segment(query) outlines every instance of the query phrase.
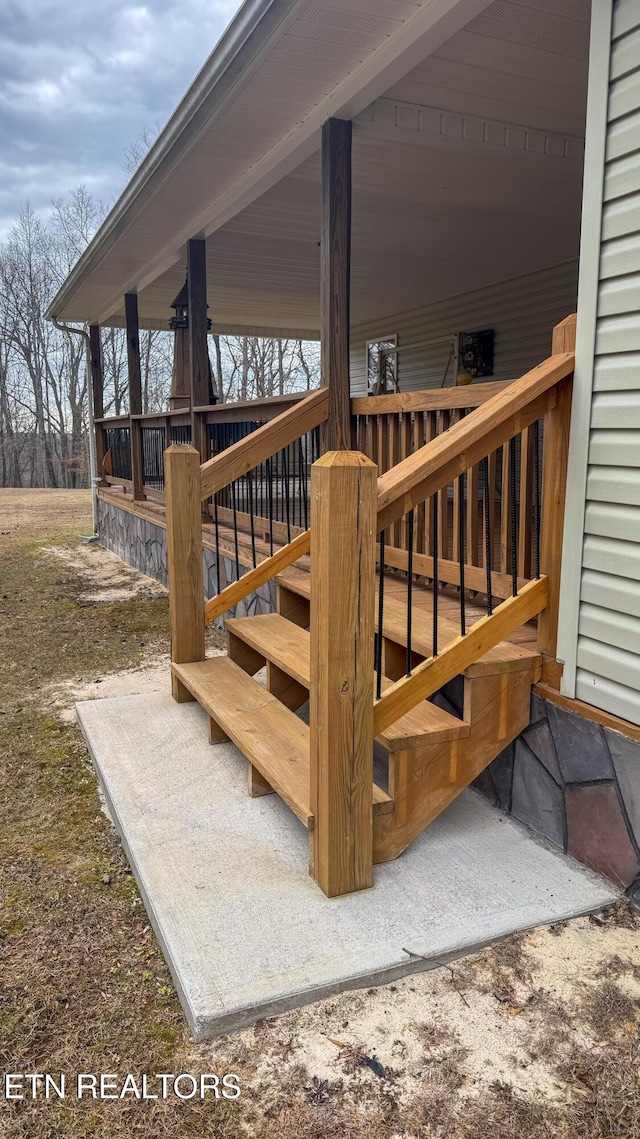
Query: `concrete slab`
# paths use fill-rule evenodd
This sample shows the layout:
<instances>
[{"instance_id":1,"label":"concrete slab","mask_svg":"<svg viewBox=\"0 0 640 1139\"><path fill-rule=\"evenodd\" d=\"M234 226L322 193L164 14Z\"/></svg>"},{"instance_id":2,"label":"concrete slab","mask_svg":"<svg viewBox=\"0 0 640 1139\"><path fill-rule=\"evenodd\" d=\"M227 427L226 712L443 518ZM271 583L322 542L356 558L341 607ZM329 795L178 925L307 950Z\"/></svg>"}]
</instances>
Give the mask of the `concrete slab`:
<instances>
[{"instance_id":1,"label":"concrete slab","mask_svg":"<svg viewBox=\"0 0 640 1139\"><path fill-rule=\"evenodd\" d=\"M308 875L308 836L302 825L276 796L250 800L246 792L246 761L232 744L209 747L205 714L197 704L176 704L169 696L159 693L80 703L77 712L101 784L196 1041L346 989L388 982L412 971L424 970L517 930L599 909L617 896L613 887L561 854L541 844L523 826L495 811L474 792L465 792L396 862L375 868L375 889L329 901Z\"/></svg>"}]
</instances>

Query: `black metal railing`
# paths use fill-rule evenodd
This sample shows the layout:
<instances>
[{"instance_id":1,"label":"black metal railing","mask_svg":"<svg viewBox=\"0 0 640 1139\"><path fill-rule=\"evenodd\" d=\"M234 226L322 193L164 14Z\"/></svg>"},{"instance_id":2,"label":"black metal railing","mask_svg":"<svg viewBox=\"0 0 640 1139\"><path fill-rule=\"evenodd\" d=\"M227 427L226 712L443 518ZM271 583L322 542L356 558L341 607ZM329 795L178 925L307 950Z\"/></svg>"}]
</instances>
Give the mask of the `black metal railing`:
<instances>
[{"instance_id":1,"label":"black metal railing","mask_svg":"<svg viewBox=\"0 0 640 1139\"><path fill-rule=\"evenodd\" d=\"M472 472L465 472L378 535L377 626L375 648L376 699L382 698L384 677L400 679L402 655L394 651L390 668L384 650L386 636L404 651L404 672L410 676L417 660L437 656L456 635L464 636L479 618L492 615L496 603L516 595L524 580L540 577L541 489L541 425L536 422L528 432L516 436L497 452L484 458ZM469 519L473 511L480 538L475 549L469 541ZM528 550L527 567L523 573L521 551ZM416 522L419 515L424 523L419 537ZM530 492L525 502L522 487L525 483ZM523 467L524 463L531 463L530 475Z\"/></svg>"},{"instance_id":2,"label":"black metal railing","mask_svg":"<svg viewBox=\"0 0 640 1139\"><path fill-rule=\"evenodd\" d=\"M257 566L259 553L272 555L276 547L289 542L310 525L310 482L311 466L320 457L320 431L317 427L229 484L214 495L208 507L213 519L216 556L219 562L220 554L232 555L238 578L241 574L241 566ZM230 423L210 426L212 457L244 436L260 424Z\"/></svg>"},{"instance_id":3,"label":"black metal railing","mask_svg":"<svg viewBox=\"0 0 640 1139\"><path fill-rule=\"evenodd\" d=\"M104 428L104 452L110 456L110 469L111 477L131 482L132 477L130 431L128 426Z\"/></svg>"},{"instance_id":4,"label":"black metal railing","mask_svg":"<svg viewBox=\"0 0 640 1139\"><path fill-rule=\"evenodd\" d=\"M160 425L146 426L141 427L142 443L143 485L148 489L163 492L165 491L164 452L167 446L171 444L190 444L192 436L191 424L168 425L168 435L164 424Z\"/></svg>"}]
</instances>

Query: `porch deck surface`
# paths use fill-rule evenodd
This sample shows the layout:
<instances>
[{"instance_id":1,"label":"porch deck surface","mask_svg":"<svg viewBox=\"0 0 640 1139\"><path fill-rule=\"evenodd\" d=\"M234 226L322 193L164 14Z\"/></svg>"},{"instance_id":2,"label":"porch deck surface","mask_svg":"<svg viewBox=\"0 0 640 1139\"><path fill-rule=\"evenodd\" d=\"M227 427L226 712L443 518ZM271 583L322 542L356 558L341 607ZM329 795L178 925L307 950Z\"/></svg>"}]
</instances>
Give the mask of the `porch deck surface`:
<instances>
[{"instance_id":1,"label":"porch deck surface","mask_svg":"<svg viewBox=\"0 0 640 1139\"><path fill-rule=\"evenodd\" d=\"M374 889L329 901L308 875L308 836L303 826L276 795L251 800L247 795L247 762L233 744L208 745L206 715L196 703L177 705L167 691L77 704L78 715L104 794L171 972L195 1040L202 1040L343 990L388 982L408 973L428 969L512 932L599 909L618 896L614 888L562 854L541 844L524 827L493 809L473 791L464 792L397 861L376 867Z\"/></svg>"}]
</instances>

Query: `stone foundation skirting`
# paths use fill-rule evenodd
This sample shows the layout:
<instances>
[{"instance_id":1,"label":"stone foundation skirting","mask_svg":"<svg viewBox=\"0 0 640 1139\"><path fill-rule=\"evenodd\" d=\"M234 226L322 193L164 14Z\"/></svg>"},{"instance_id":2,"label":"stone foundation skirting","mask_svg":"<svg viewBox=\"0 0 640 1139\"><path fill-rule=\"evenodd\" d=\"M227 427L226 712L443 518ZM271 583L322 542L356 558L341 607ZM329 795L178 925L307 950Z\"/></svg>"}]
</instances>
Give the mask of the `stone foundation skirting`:
<instances>
[{"instance_id":1,"label":"stone foundation skirting","mask_svg":"<svg viewBox=\"0 0 640 1139\"><path fill-rule=\"evenodd\" d=\"M533 831L627 891L634 902L640 906L640 744L532 694L530 726L486 770L474 784L491 802L530 827ZM131 566L167 585L166 529L113 504L98 499L100 541ZM237 578L234 560L223 556L217 566L215 551L203 549L205 597L213 597ZM270 582L236 606L234 616L252 615L276 610L275 583ZM458 715L462 715L462 684L453 682L442 692Z\"/></svg>"},{"instance_id":2,"label":"stone foundation skirting","mask_svg":"<svg viewBox=\"0 0 640 1139\"><path fill-rule=\"evenodd\" d=\"M603 727L532 693L530 726L483 773L475 784L492 802L524 823L551 843L626 890L634 904L640 907L640 744L619 733Z\"/></svg>"},{"instance_id":3,"label":"stone foundation skirting","mask_svg":"<svg viewBox=\"0 0 640 1139\"><path fill-rule=\"evenodd\" d=\"M166 586L168 582L167 561L167 544L165 528L116 505L98 498L98 531L101 544L116 554L129 565ZM203 548L203 568L205 600L216 595L229 584L237 579L235 562L230 558L221 555L219 567L214 550ZM275 582L269 582L235 606L232 615L239 617L276 611ZM215 623L223 628L224 619L220 617Z\"/></svg>"}]
</instances>

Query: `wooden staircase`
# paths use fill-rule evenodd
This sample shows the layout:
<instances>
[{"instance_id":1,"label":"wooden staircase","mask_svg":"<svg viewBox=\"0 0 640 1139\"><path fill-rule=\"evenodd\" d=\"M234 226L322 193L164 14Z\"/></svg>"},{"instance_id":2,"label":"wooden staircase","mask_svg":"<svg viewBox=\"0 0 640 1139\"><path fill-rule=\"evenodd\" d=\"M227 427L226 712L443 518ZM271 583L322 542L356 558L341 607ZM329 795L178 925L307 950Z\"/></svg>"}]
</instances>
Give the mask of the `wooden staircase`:
<instances>
[{"instance_id":1,"label":"wooden staircase","mask_svg":"<svg viewBox=\"0 0 640 1139\"><path fill-rule=\"evenodd\" d=\"M226 620L228 655L188 664L172 664L173 673L209 715L211 744L232 740L249 761L249 794L253 797L276 792L310 831L314 825L310 791L310 730L300 710L308 703L310 686L310 572L294 567L278 576L278 613ZM395 859L448 804L529 724L530 687L541 677L541 654L527 647L502 641L463 672L463 714L447 709L442 694L423 702L378 734L372 793L374 863ZM392 647L405 651L406 612L401 601L391 602L388 623L384 627L387 654L393 658ZM427 637L428 611L421 609L414 646L421 647L421 637ZM267 671L263 683L254 678L263 668ZM392 678L383 678L383 691L391 686Z\"/></svg>"},{"instance_id":2,"label":"wooden staircase","mask_svg":"<svg viewBox=\"0 0 640 1139\"><path fill-rule=\"evenodd\" d=\"M208 713L211 743L232 740L249 762L249 795L278 794L310 832L310 873L329 897L373 886L373 865L396 858L529 723L531 686L541 678L543 658L555 655L562 519L574 354L566 339L576 322L569 319L554 331L554 355L412 451L379 477L377 465L361 451L328 451L311 468L310 527L256 563L248 571L203 604L201 503L257 467L327 419L327 391L320 390L201 466L196 449L174 445L165 452L173 694L176 701L197 700ZM445 524L438 554L437 519L447 524L447 489L452 483L459 502L465 502L465 477L482 462L489 473L497 447L510 458L502 470L503 489L516 468L515 441L531 430L544 418L543 470L531 511L524 507L520 517L533 522L536 557L523 578L514 553L510 573L492 573L489 538L483 566L464 558L462 509L449 561ZM228 656L205 659L204 628L267 583L275 581L277 612L226 620ZM433 542L429 554L413 550L414 513L424 506L432 510ZM484 536L493 534L487 489L494 480L485 474ZM500 534L515 550L518 532L512 491L512 530ZM420 434L403 404L402 432ZM476 489L466 497L470 511L477 507Z\"/></svg>"}]
</instances>

